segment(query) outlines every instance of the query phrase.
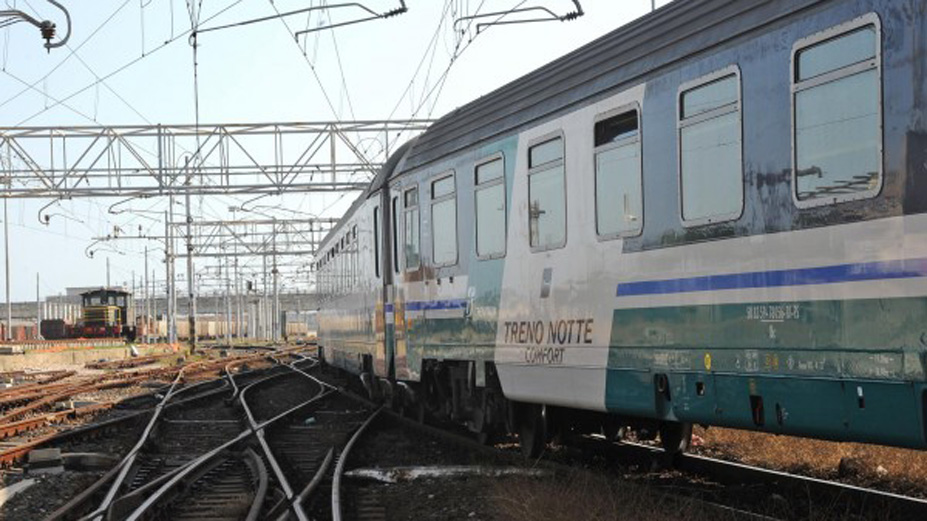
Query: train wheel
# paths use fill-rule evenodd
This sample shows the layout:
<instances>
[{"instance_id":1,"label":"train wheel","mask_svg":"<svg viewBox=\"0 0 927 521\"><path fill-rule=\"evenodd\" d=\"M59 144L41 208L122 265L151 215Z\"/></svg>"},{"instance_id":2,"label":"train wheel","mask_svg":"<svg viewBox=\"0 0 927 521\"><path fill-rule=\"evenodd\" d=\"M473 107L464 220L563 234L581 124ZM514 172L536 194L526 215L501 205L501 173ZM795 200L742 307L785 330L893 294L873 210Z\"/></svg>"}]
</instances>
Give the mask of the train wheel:
<instances>
[{"instance_id":1,"label":"train wheel","mask_svg":"<svg viewBox=\"0 0 927 521\"><path fill-rule=\"evenodd\" d=\"M669 455L675 455L686 451L690 443L692 435L692 423L668 422L662 422L659 429L661 444L665 451Z\"/></svg>"},{"instance_id":2,"label":"train wheel","mask_svg":"<svg viewBox=\"0 0 927 521\"><path fill-rule=\"evenodd\" d=\"M520 412L518 422L518 430L520 447L524 456L528 458L536 458L541 454L546 444L547 431L546 426L546 406L535 404L521 404L519 408Z\"/></svg>"},{"instance_id":3,"label":"train wheel","mask_svg":"<svg viewBox=\"0 0 927 521\"><path fill-rule=\"evenodd\" d=\"M628 427L622 424L621 420L613 416L609 416L606 421L603 422L602 429L602 433L607 440L613 442L621 442L627 437Z\"/></svg>"}]
</instances>

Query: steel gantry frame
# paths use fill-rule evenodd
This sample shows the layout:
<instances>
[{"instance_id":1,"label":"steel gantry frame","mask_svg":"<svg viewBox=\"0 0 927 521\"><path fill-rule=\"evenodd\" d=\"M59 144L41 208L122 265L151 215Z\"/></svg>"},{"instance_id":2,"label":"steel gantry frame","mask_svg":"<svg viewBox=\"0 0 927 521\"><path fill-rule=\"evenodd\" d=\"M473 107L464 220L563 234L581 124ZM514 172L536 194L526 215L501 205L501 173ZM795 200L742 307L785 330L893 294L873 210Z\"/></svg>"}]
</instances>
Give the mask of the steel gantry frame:
<instances>
[{"instance_id":1,"label":"steel gantry frame","mask_svg":"<svg viewBox=\"0 0 927 521\"><path fill-rule=\"evenodd\" d=\"M424 131L430 120L363 121L198 125L92 126L56 127L0 127L0 151L6 183L0 198L147 197L169 195L271 195L299 192L334 192L362 189L382 165L393 144L403 136ZM376 151L380 161L370 161L361 146L366 142L376 142L380 149Z\"/></svg>"},{"instance_id":2,"label":"steel gantry frame","mask_svg":"<svg viewBox=\"0 0 927 521\"><path fill-rule=\"evenodd\" d=\"M166 214L165 235L123 234L117 231L106 236L94 237L85 252L92 257L95 245L112 241L158 241L164 246L168 325L168 336L171 341L176 341L176 316L175 259L180 258L215 258L224 263L225 277L221 278L228 304L227 315L232 315L232 302L236 302L235 323L240 327L244 320L242 299L249 293L242 290L242 279L239 269L239 257L261 257L263 278L260 306L255 307L261 318L261 324L270 323L270 327L260 327L271 332L271 338L275 340L279 328L278 319L280 312L280 277L282 265L278 261L278 257L313 256L319 243L339 220L325 217L298 219L206 220L188 223L193 235L189 236L187 253L176 253L175 237L185 237L188 222L171 222ZM190 284L201 289L209 270L203 270L194 280L187 279ZM289 265L298 271L312 262ZM268 283L268 261L273 283ZM234 259L234 269L230 264L230 259ZM222 263L215 268L222 269Z\"/></svg>"},{"instance_id":3,"label":"steel gantry frame","mask_svg":"<svg viewBox=\"0 0 927 521\"><path fill-rule=\"evenodd\" d=\"M60 127L0 127L0 199L52 199L38 214L39 221L47 224L52 216L44 211L58 200L97 197L144 198L167 196L171 199L164 217L168 280L175 281L174 259L185 256L188 274L195 273L193 257L228 257L230 252L209 252L213 244L223 245L218 234L204 244L194 244L196 221L191 208L191 196L228 195L260 196L318 192L343 192L363 190L381 167L396 143L424 131L432 121L416 119L408 120L383 120L234 124L84 126ZM272 232L271 249L267 249L267 240L248 243L225 227L232 236L234 253L273 258L275 267L277 254L312 254L321 235L310 241L299 239L304 249L292 251L289 239L276 240L288 231ZM194 277L187 276L191 342L195 348L196 287ZM186 222L174 223L174 196L185 197ZM178 236L186 240L186 254L176 254L173 242ZM169 301L177 299L175 290Z\"/></svg>"}]
</instances>

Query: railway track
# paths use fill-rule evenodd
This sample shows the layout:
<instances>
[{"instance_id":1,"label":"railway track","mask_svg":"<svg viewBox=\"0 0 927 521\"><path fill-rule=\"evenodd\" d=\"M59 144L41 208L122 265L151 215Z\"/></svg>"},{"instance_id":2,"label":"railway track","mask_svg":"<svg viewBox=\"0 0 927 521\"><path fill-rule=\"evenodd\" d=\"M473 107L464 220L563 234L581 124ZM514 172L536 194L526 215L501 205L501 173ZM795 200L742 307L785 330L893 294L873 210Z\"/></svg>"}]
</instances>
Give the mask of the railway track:
<instances>
[{"instance_id":1,"label":"railway track","mask_svg":"<svg viewBox=\"0 0 927 521\"><path fill-rule=\"evenodd\" d=\"M297 366L311 364L311 360L302 360L267 371L259 379L252 375L229 376L224 387L200 398L189 399L184 407L176 407L159 419L152 418L146 433L120 466L102 479L108 483L109 490L101 503L88 515L81 517L76 512L90 501L92 494L74 500L47 519L123 520L150 519L216 520L265 519L276 511L286 513L298 498L294 487L300 484L291 464L284 472L275 455L299 457L300 448L287 445L278 433L289 431L286 426L305 422L306 406L333 392ZM278 424L283 426L268 437L265 430ZM307 519L300 511L295 518Z\"/></svg>"},{"instance_id":2,"label":"railway track","mask_svg":"<svg viewBox=\"0 0 927 521\"><path fill-rule=\"evenodd\" d=\"M586 463L593 458L606 460L609 466L620 466L622 474L635 473L644 480L661 472L678 472L689 482L697 485L682 487L673 479L654 486L678 491L684 488L687 494L699 500L721 505L746 515L786 519L917 519L927 516L927 500L838 482L783 472L687 453L679 454L669 460L662 448L630 442L611 442L600 436L584 436L567 440L565 446L577 449L579 453L555 459L570 462L582 461Z\"/></svg>"},{"instance_id":3,"label":"railway track","mask_svg":"<svg viewBox=\"0 0 927 521\"><path fill-rule=\"evenodd\" d=\"M232 442L199 458L160 489L124 519L275 519L326 519L332 515L329 493L333 479L332 464L334 457L348 441L352 433L372 417L371 407L319 380L304 370L315 362L303 358L286 365L292 372L280 372L239 389L238 402L247 420L248 430ZM224 469L237 468L237 472L220 472ZM222 509L210 508L222 504Z\"/></svg>"},{"instance_id":4,"label":"railway track","mask_svg":"<svg viewBox=\"0 0 927 521\"><path fill-rule=\"evenodd\" d=\"M600 462L592 464L599 469L602 458L609 462L607 469L619 464L621 475L626 478L629 472L638 474L640 479L631 479L668 498L676 497L682 504L697 505L701 512L712 512L720 519L769 521L779 519L831 519L850 520L886 519L918 519L927 517L927 500L798 475L791 474L690 454L682 454L670 460L661 448L631 443L612 443L599 436L563 440L572 456L547 458L533 464L563 476L588 467L593 458ZM391 474L401 481L414 474L463 470L474 475L494 472L493 465L500 463L499 467L518 465L521 460L509 449L501 450L480 445L466 435L417 423L385 409L363 436L359 433L357 443L362 453L365 440L390 435L390 428L417 431L473 455L481 454L490 461L488 467L482 463L463 465L461 469L451 469L452 465L428 463L420 445L412 451L398 443L389 443L395 452L416 455L409 460L403 460L391 470L376 470L373 474ZM339 519L337 511L342 511L342 518L366 521L380 521L388 518L385 512L398 505L388 496L402 494L394 488L387 493L375 486L360 485L357 478L366 474L352 458L363 460L364 456L352 456L347 448L339 457L336 475L342 476L347 472L348 478L339 477L332 493L343 490L336 499L333 495L332 519ZM381 456L368 456L368 465L375 467L390 466ZM668 480L646 478L675 474ZM423 468L416 459L427 462ZM493 462L494 457L503 461Z\"/></svg>"},{"instance_id":5,"label":"railway track","mask_svg":"<svg viewBox=\"0 0 927 521\"><path fill-rule=\"evenodd\" d=\"M52 412L47 412L74 396L104 389L134 385L141 383L166 379L164 389L169 388L169 382L178 375L179 368L175 367L160 368L84 378L71 382L55 381L74 375L55 372L54 380L0 391L0 441L15 436L21 438L29 435L31 431L53 424L65 424L85 415L93 415L118 405L111 401L85 405ZM262 361L268 357L266 352L237 357L190 364L184 372L185 379L202 379L226 367L233 368ZM18 462L32 449L55 441L60 433L52 433L13 443L6 441L0 449L0 466L10 466ZM136 408L155 407L159 401L152 397L163 390L125 400L120 403L138 402ZM80 434L85 429L79 429L73 434ZM135 412L127 416L137 416Z\"/></svg>"},{"instance_id":6,"label":"railway track","mask_svg":"<svg viewBox=\"0 0 927 521\"><path fill-rule=\"evenodd\" d=\"M274 368L236 375L230 366L225 381L177 391L160 403L162 417L149 428L150 437L137 453L129 471L120 464L102 479L110 489L122 473L122 483L105 508L101 502L85 502L84 509L63 509L47 519L109 520L356 519L363 521L383 521L397 505L390 496L397 490L371 484L365 474L371 467L384 466L401 480L412 474L458 472L479 477L525 473L523 461L510 451L484 447L462 436L407 420L320 380L310 369L314 361L293 355ZM793 519L805 505L796 506L791 512L752 508L757 496L743 492L749 490L782 496L784 502L801 495L814 504L844 504L845 519L871 519L856 508L861 505L883 512L882 519L906 519L925 514L927 502L830 482L779 473L685 454L674 462L676 471L716 485L710 489L642 478L635 480L664 494L718 513L718 519ZM666 461L661 450L649 446L608 442L599 436L568 440L573 456L539 464L537 472L566 473L584 465L582 452L621 463L624 472L636 466L641 476L654 475L653 466ZM442 440L434 453L445 455L430 459L425 438ZM403 456L383 459L383 442ZM99 498L106 487L100 487L92 497Z\"/></svg>"}]
</instances>

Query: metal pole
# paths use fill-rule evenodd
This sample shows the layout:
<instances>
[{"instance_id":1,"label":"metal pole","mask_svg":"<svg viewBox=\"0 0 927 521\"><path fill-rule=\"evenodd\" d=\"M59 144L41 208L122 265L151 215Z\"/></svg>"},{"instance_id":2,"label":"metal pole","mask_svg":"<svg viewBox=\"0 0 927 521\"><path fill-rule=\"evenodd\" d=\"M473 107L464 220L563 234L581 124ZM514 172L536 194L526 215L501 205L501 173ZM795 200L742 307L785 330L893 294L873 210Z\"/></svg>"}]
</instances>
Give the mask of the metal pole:
<instances>
[{"instance_id":1,"label":"metal pole","mask_svg":"<svg viewBox=\"0 0 927 521\"><path fill-rule=\"evenodd\" d=\"M171 298L173 279L171 272L172 263L171 252L170 221L168 219L168 211L164 211L165 223L165 302L166 314L165 318L166 326L166 338L169 344L175 341L172 334L173 311Z\"/></svg>"},{"instance_id":2,"label":"metal pole","mask_svg":"<svg viewBox=\"0 0 927 521\"><path fill-rule=\"evenodd\" d=\"M42 337L40 328L41 322L42 312L40 296L40 275L37 271L36 276L36 338L41 339Z\"/></svg>"},{"instance_id":3,"label":"metal pole","mask_svg":"<svg viewBox=\"0 0 927 521\"><path fill-rule=\"evenodd\" d=\"M267 310L268 284L267 255L262 255L263 269L263 275L262 294L260 314L261 324L261 335L263 339L267 340L269 337L267 325Z\"/></svg>"},{"instance_id":4,"label":"metal pole","mask_svg":"<svg viewBox=\"0 0 927 521\"><path fill-rule=\"evenodd\" d=\"M234 295L236 306L236 323L235 328L237 338L242 338L242 323L243 315L240 291L239 269L238 258L235 256L234 263ZM236 247L236 254L237 252L237 245Z\"/></svg>"},{"instance_id":5,"label":"metal pole","mask_svg":"<svg viewBox=\"0 0 927 521\"><path fill-rule=\"evenodd\" d=\"M151 301L150 310L150 316L154 324L154 319L157 314L156 286L156 271L152 269L151 274L151 287L149 293L149 300ZM147 339L150 344L152 341L152 334L150 326L148 332Z\"/></svg>"},{"instance_id":6,"label":"metal pole","mask_svg":"<svg viewBox=\"0 0 927 521\"><path fill-rule=\"evenodd\" d=\"M6 324L5 339L8 341L12 339L12 306L10 296L10 268L9 245L8 209L8 198L4 198L4 231L5 253L5 283L6 287L5 291L6 301Z\"/></svg>"},{"instance_id":7,"label":"metal pole","mask_svg":"<svg viewBox=\"0 0 927 521\"><path fill-rule=\"evenodd\" d=\"M278 271L276 253L276 224L274 224L272 237L273 257L272 259L273 263L272 273L273 277L273 296L274 298L272 311L273 315L271 323L273 328L272 338L275 343L279 338L279 296Z\"/></svg>"},{"instance_id":8,"label":"metal pole","mask_svg":"<svg viewBox=\"0 0 927 521\"><path fill-rule=\"evenodd\" d=\"M106 262L106 287L108 288L111 286L110 281L110 260L108 256L107 255Z\"/></svg>"},{"instance_id":9,"label":"metal pole","mask_svg":"<svg viewBox=\"0 0 927 521\"><path fill-rule=\"evenodd\" d=\"M170 309L168 326L169 332L170 342L175 344L178 340L177 335L177 308L176 267L175 260L176 244L174 238L174 230L169 223L173 222L174 217L173 212L174 198L172 194L169 198L168 220L165 224L169 231L167 235L168 239L169 253L169 277L170 281L169 290Z\"/></svg>"},{"instance_id":10,"label":"metal pole","mask_svg":"<svg viewBox=\"0 0 927 521\"><path fill-rule=\"evenodd\" d=\"M229 258L225 257L225 281L226 319L226 329L225 333L227 344L230 348L232 344L231 326L232 328L231 284L231 279L229 275L230 270L229 267Z\"/></svg>"},{"instance_id":11,"label":"metal pole","mask_svg":"<svg viewBox=\"0 0 927 521\"><path fill-rule=\"evenodd\" d=\"M146 244L144 251L144 270L145 268L143 297L144 299L144 310L145 316L144 320L145 328L145 334L143 338L143 343L148 343L148 339L150 324L150 307L148 269L148 247Z\"/></svg>"},{"instance_id":12,"label":"metal pole","mask_svg":"<svg viewBox=\"0 0 927 521\"><path fill-rule=\"evenodd\" d=\"M192 213L190 192L188 190L185 196L186 208L186 217L187 235L186 239L187 253L188 302L189 315L188 319L189 323L189 331L191 352L195 352L197 345L196 322L196 298L194 265L193 260L192 224L193 220Z\"/></svg>"}]
</instances>

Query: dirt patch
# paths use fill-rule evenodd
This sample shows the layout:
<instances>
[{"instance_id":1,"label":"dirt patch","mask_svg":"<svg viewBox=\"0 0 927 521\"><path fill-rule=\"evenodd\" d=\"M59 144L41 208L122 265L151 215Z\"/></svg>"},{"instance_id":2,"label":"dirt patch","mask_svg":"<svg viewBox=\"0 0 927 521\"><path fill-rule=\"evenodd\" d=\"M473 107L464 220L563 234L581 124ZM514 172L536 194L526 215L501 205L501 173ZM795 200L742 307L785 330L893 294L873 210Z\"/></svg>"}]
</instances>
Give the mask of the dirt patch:
<instances>
[{"instance_id":1,"label":"dirt patch","mask_svg":"<svg viewBox=\"0 0 927 521\"><path fill-rule=\"evenodd\" d=\"M682 498L656 488L643 486L595 472L577 470L572 472L541 479L515 478L498 482L490 499L500 521L532 521L542 518L549 521L571 520L648 521L656 520L667 521L702 519L724 521L735 517L691 499Z\"/></svg>"},{"instance_id":2,"label":"dirt patch","mask_svg":"<svg viewBox=\"0 0 927 521\"><path fill-rule=\"evenodd\" d=\"M732 460L762 467L832 480L919 497L927 497L927 453L921 451L857 443L842 443L723 428L695 429L695 434L702 440L691 451L720 459Z\"/></svg>"}]
</instances>

